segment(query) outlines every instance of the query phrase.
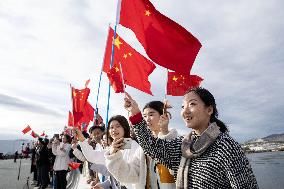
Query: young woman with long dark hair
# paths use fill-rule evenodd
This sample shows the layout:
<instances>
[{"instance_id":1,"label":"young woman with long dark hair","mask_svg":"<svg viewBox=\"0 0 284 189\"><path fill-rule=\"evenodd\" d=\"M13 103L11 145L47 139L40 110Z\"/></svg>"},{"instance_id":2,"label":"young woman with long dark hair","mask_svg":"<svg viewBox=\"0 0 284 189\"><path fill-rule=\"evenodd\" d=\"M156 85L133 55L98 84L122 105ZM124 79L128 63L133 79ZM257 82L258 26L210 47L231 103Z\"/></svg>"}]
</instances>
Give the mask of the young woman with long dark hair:
<instances>
[{"instance_id":1,"label":"young woman with long dark hair","mask_svg":"<svg viewBox=\"0 0 284 189\"><path fill-rule=\"evenodd\" d=\"M124 106L130 113L130 120L134 128L135 133L139 143L146 154L162 163L175 172L176 182L177 189L188 188L195 188L244 189L254 189L258 188L256 180L248 160L241 147L229 134L226 126L222 121L218 119L218 113L215 100L212 94L207 90L203 88L193 88L184 95L182 106L181 115L186 125L191 131L184 137L179 137L174 140L165 140L153 137L151 132L147 127L147 123L142 119L142 115L135 100L127 93ZM161 121L167 121L167 115L162 115Z\"/></svg>"}]
</instances>

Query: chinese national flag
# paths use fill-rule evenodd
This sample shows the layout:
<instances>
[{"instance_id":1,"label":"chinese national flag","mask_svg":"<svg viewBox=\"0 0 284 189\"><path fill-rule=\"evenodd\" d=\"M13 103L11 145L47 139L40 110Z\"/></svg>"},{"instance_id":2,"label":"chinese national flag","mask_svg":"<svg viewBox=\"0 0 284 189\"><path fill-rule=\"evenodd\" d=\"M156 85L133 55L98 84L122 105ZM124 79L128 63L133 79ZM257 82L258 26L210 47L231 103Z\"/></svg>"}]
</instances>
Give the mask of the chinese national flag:
<instances>
[{"instance_id":1,"label":"chinese national flag","mask_svg":"<svg viewBox=\"0 0 284 189\"><path fill-rule=\"evenodd\" d=\"M120 20L120 24L132 30L144 48L147 54L151 60L160 65L171 70L181 73L185 73L189 74L196 57L202 45L195 37L184 28L155 9L155 8L149 0L121 0Z\"/></svg>"},{"instance_id":2,"label":"chinese national flag","mask_svg":"<svg viewBox=\"0 0 284 189\"><path fill-rule=\"evenodd\" d=\"M114 89L115 93L122 93L124 92L124 88L122 78L121 71L116 65L114 66L107 72L107 76L113 89Z\"/></svg>"},{"instance_id":3,"label":"chinese national flag","mask_svg":"<svg viewBox=\"0 0 284 189\"><path fill-rule=\"evenodd\" d=\"M38 136L33 130L30 135L34 138L37 138Z\"/></svg>"},{"instance_id":4,"label":"chinese national flag","mask_svg":"<svg viewBox=\"0 0 284 189\"><path fill-rule=\"evenodd\" d=\"M26 128L22 130L23 134L25 134L29 132L30 130L31 132L31 128L28 124Z\"/></svg>"},{"instance_id":5,"label":"chinese national flag","mask_svg":"<svg viewBox=\"0 0 284 189\"><path fill-rule=\"evenodd\" d=\"M110 69L111 52L112 48L113 34L114 32L112 28L110 28L106 46L104 63L103 67L103 71L109 74L109 78L118 78L112 80L117 82L117 91L123 92L123 86L121 89L121 82L119 85L119 76L115 74L120 71L120 67L119 62L121 65L123 75L123 79L125 84L133 87L144 92L152 95L150 82L148 80L148 76L152 73L156 66L149 60L134 49L121 38L120 36L116 35L114 42L114 54L113 67L112 65L113 70Z\"/></svg>"},{"instance_id":6,"label":"chinese national flag","mask_svg":"<svg viewBox=\"0 0 284 189\"><path fill-rule=\"evenodd\" d=\"M43 130L43 133L39 136L45 136L45 132Z\"/></svg>"},{"instance_id":7,"label":"chinese national flag","mask_svg":"<svg viewBox=\"0 0 284 189\"><path fill-rule=\"evenodd\" d=\"M203 79L200 77L196 75L188 75L179 74L175 72L168 72L167 92L167 95L176 96L183 96L187 90L194 87L198 87Z\"/></svg>"},{"instance_id":8,"label":"chinese national flag","mask_svg":"<svg viewBox=\"0 0 284 189\"><path fill-rule=\"evenodd\" d=\"M88 123L94 119L94 109L88 101L87 101L83 109L82 108L82 112L77 112L73 111L74 121L74 126L77 126L80 130L81 128L82 123L85 123L86 125L90 124Z\"/></svg>"},{"instance_id":9,"label":"chinese national flag","mask_svg":"<svg viewBox=\"0 0 284 189\"><path fill-rule=\"evenodd\" d=\"M72 162L68 164L71 169L74 170L80 167L81 163L73 162Z\"/></svg>"},{"instance_id":10,"label":"chinese national flag","mask_svg":"<svg viewBox=\"0 0 284 189\"><path fill-rule=\"evenodd\" d=\"M72 91L73 107L73 111L79 112L83 112L82 111L85 105L89 95L90 91L90 89L89 88L81 89L82 90L76 89L72 87Z\"/></svg>"},{"instance_id":11,"label":"chinese national flag","mask_svg":"<svg viewBox=\"0 0 284 189\"><path fill-rule=\"evenodd\" d=\"M68 121L68 126L74 126L74 119L73 115L69 110Z\"/></svg>"}]
</instances>

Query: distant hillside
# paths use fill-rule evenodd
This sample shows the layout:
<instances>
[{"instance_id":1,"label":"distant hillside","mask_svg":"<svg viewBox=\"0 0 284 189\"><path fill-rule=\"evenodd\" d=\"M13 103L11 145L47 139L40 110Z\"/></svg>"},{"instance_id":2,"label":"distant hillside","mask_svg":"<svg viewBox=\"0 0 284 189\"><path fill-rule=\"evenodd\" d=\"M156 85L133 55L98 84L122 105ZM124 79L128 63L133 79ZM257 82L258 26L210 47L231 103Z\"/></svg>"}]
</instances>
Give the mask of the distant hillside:
<instances>
[{"instance_id":1,"label":"distant hillside","mask_svg":"<svg viewBox=\"0 0 284 189\"><path fill-rule=\"evenodd\" d=\"M4 154L8 153L11 154L15 153L16 150L20 150L18 151L20 152L22 144L23 142L25 145L25 147L27 143L31 143L31 141L29 140L0 140L0 153L4 153Z\"/></svg>"},{"instance_id":2,"label":"distant hillside","mask_svg":"<svg viewBox=\"0 0 284 189\"><path fill-rule=\"evenodd\" d=\"M267 141L270 142L275 141L280 142L284 142L284 133L282 134L274 134L261 138L257 138L251 139L245 142L244 144L247 144L259 142L263 142Z\"/></svg>"},{"instance_id":3,"label":"distant hillside","mask_svg":"<svg viewBox=\"0 0 284 189\"><path fill-rule=\"evenodd\" d=\"M284 142L284 133L282 134L273 134L263 138L261 139L268 141L279 141Z\"/></svg>"}]
</instances>

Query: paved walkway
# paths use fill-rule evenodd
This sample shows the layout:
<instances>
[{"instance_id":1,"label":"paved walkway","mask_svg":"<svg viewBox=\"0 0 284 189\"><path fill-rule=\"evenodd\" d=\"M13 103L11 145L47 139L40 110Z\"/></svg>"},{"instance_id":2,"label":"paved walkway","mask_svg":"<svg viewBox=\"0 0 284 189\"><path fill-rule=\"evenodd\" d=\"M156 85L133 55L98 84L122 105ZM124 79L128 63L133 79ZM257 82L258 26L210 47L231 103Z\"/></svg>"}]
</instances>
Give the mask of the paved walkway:
<instances>
[{"instance_id":1,"label":"paved walkway","mask_svg":"<svg viewBox=\"0 0 284 189\"><path fill-rule=\"evenodd\" d=\"M12 159L9 160L0 160L0 189L16 189L31 188L26 185L27 179L29 177L31 177L30 170L30 159L25 159L21 160L21 168L19 180L17 179L19 171L20 162L19 158L15 164Z\"/></svg>"}]
</instances>

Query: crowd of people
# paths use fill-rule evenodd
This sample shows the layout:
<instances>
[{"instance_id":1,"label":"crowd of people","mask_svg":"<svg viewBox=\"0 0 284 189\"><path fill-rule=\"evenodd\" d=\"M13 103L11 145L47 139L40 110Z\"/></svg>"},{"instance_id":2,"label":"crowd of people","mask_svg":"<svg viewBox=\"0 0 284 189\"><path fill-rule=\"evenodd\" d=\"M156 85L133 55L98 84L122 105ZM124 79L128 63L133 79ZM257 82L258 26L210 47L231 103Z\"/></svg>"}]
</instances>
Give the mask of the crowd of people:
<instances>
[{"instance_id":1,"label":"crowd of people","mask_svg":"<svg viewBox=\"0 0 284 189\"><path fill-rule=\"evenodd\" d=\"M87 132L74 127L71 135L65 132L50 139L40 137L31 149L32 163L31 170L34 174L33 178L39 188L44 189L50 184L57 189L73 188L84 189L165 189L184 188L255 189L259 187L248 160L241 147L229 134L227 127L218 117L218 113L214 97L207 89L197 87L189 90L185 95L182 103L181 116L190 131L182 137L175 129L169 129L171 115L168 110L167 105L160 101L152 101L146 104L141 111L136 102L127 92L124 101L124 107L129 113L129 119L121 115L115 115L109 118L106 129L103 123L93 125ZM70 169L70 162L80 163L80 167L76 169Z\"/></svg>"}]
</instances>

